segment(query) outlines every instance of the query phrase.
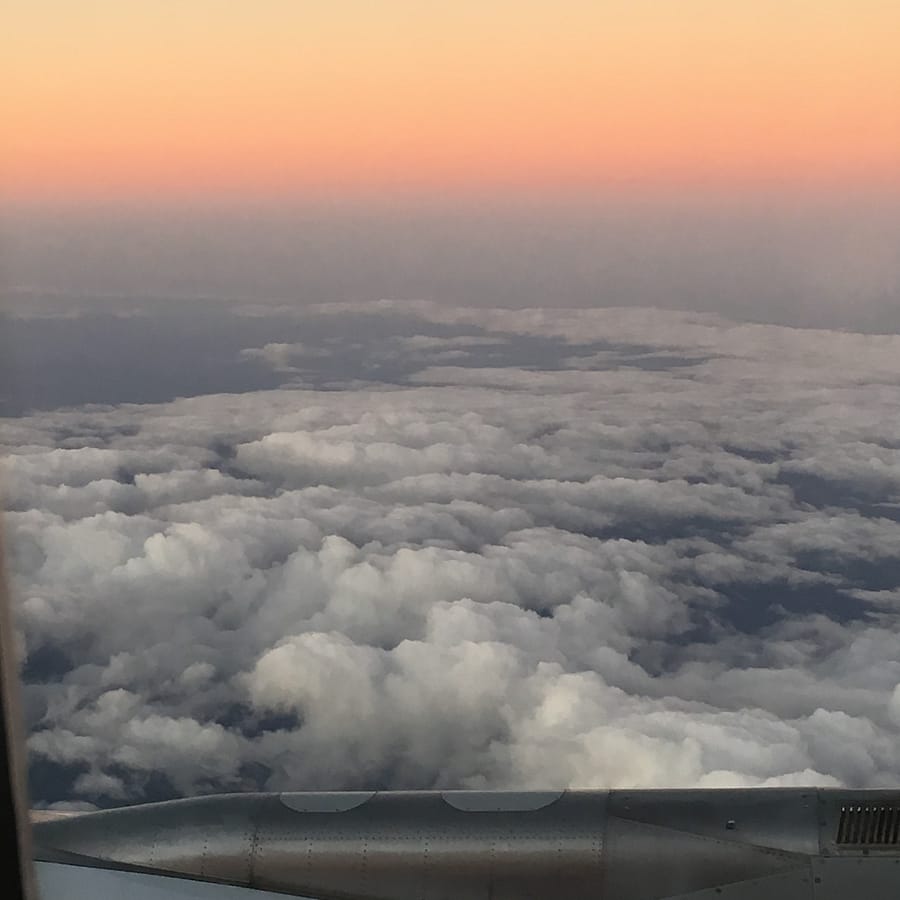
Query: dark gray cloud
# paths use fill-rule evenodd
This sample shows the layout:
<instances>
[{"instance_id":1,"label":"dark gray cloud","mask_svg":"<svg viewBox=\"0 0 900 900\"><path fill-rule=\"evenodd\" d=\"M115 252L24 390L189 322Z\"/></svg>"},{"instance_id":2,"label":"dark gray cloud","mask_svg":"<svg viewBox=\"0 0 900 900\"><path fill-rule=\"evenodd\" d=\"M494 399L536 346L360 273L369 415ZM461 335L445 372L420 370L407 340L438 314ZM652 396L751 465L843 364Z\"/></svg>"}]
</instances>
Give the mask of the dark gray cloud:
<instances>
[{"instance_id":1,"label":"dark gray cloud","mask_svg":"<svg viewBox=\"0 0 900 900\"><path fill-rule=\"evenodd\" d=\"M61 409L3 421L6 495L37 800L110 804L214 789L269 788L828 784L885 785L900 779L895 749L900 732L900 522L893 512L900 501L900 338L742 324L715 316L636 309L513 311L383 303L278 312L297 330L276 341L258 325L231 360L252 360L282 385L274 390L197 395L164 403ZM335 384L334 356L357 351L359 370Z\"/></svg>"}]
</instances>

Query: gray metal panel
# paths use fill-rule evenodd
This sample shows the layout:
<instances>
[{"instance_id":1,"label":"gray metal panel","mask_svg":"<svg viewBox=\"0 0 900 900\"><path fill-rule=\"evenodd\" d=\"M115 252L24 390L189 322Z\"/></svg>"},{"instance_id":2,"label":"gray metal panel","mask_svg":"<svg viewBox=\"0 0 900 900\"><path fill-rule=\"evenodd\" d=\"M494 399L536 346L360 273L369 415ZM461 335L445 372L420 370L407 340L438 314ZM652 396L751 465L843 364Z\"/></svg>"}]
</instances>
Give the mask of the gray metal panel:
<instances>
[{"instance_id":1,"label":"gray metal panel","mask_svg":"<svg viewBox=\"0 0 900 900\"><path fill-rule=\"evenodd\" d=\"M61 849L84 856L199 876L234 884L250 884L256 829L256 816L271 795L223 795L213 797L154 804L99 812L68 819L41 823L35 826L41 846Z\"/></svg>"},{"instance_id":2,"label":"gray metal panel","mask_svg":"<svg viewBox=\"0 0 900 900\"><path fill-rule=\"evenodd\" d=\"M813 888L811 872L807 863L803 868L762 878L755 878L737 883L669 897L665 900L813 900Z\"/></svg>"},{"instance_id":3,"label":"gray metal panel","mask_svg":"<svg viewBox=\"0 0 900 900\"><path fill-rule=\"evenodd\" d=\"M761 877L798 868L806 862L806 856L689 833L685 831L611 817L607 825L606 874L602 896L622 900L653 900Z\"/></svg>"},{"instance_id":4,"label":"gray metal panel","mask_svg":"<svg viewBox=\"0 0 900 900\"><path fill-rule=\"evenodd\" d=\"M870 857L852 859L819 858L812 860L812 870L814 877L814 900L896 900L900 895L900 858Z\"/></svg>"},{"instance_id":5,"label":"gray metal panel","mask_svg":"<svg viewBox=\"0 0 900 900\"><path fill-rule=\"evenodd\" d=\"M814 854L818 853L817 794L816 790L776 789L755 789L704 791L686 789L667 791L665 802L661 804L659 791L612 791L610 797L610 815L728 841L776 848L791 852Z\"/></svg>"},{"instance_id":6,"label":"gray metal panel","mask_svg":"<svg viewBox=\"0 0 900 900\"><path fill-rule=\"evenodd\" d=\"M596 897L602 865L602 831L606 794L567 794L555 803L528 811L463 811L449 806L439 793L379 793L370 801L336 817L311 814L306 816L268 810L258 832L253 884L272 890L291 890L337 898L362 897L378 900L513 900Z\"/></svg>"}]
</instances>

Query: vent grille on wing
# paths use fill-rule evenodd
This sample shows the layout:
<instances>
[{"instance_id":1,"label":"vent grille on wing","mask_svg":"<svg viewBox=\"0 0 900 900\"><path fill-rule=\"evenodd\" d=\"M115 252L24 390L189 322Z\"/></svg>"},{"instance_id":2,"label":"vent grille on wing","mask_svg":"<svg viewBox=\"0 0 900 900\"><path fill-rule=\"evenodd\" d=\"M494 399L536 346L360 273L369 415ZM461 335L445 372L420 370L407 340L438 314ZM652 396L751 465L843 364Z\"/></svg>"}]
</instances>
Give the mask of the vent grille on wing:
<instances>
[{"instance_id":1,"label":"vent grille on wing","mask_svg":"<svg viewBox=\"0 0 900 900\"><path fill-rule=\"evenodd\" d=\"M836 844L873 845L895 845L900 843L900 807L871 805L848 805L842 806L836 840Z\"/></svg>"}]
</instances>

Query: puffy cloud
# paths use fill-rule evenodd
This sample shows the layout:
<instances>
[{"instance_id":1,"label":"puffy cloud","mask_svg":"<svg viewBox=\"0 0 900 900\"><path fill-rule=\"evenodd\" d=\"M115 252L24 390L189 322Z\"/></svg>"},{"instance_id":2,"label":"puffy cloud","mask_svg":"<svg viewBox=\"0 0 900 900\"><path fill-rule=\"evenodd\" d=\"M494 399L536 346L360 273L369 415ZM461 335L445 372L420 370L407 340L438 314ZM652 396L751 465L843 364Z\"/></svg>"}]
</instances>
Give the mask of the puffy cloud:
<instances>
[{"instance_id":1,"label":"puffy cloud","mask_svg":"<svg viewBox=\"0 0 900 900\"><path fill-rule=\"evenodd\" d=\"M59 410L8 420L5 482L36 796L39 803L115 803L217 789L270 788L845 784L856 786L897 783L900 767L892 751L900 734L898 606L900 338L735 324L713 316L641 310L451 310L415 303L401 309L417 323L367 349L368 359L393 360L397 377L330 389L298 388L192 397L167 403ZM331 344L248 347L244 355L292 376L330 363ZM559 344L544 365L523 366L516 341L552 339ZM389 324L401 307L385 302L364 312ZM361 308L334 307L303 316L363 315Z\"/></svg>"}]
</instances>

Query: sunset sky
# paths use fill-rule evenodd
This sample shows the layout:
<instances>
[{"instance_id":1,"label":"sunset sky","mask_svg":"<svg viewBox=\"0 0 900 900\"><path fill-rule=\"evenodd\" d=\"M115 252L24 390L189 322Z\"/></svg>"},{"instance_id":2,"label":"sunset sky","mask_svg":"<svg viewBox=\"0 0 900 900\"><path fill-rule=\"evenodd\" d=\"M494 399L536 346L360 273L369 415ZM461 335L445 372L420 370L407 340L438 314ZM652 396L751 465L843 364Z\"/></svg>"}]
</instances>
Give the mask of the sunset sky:
<instances>
[{"instance_id":1,"label":"sunset sky","mask_svg":"<svg viewBox=\"0 0 900 900\"><path fill-rule=\"evenodd\" d=\"M338 190L576 189L639 184L844 184L877 187L900 184L900 5L894 0L566 0L457 0L448 4L406 0L263 0L256 2L122 0L17 0L4 14L0 183L4 194L18 198Z\"/></svg>"}]
</instances>

